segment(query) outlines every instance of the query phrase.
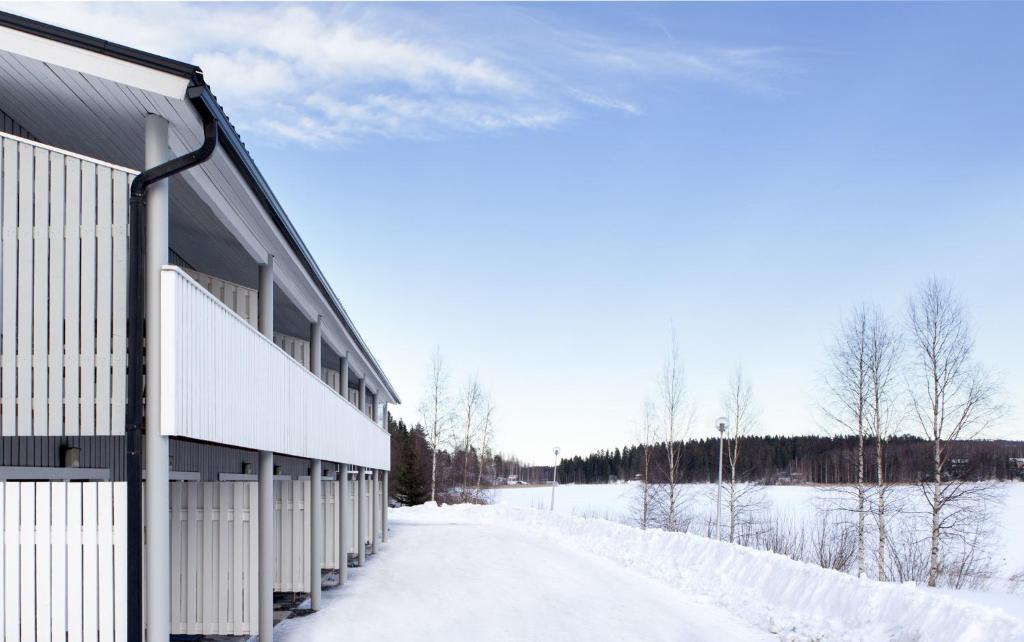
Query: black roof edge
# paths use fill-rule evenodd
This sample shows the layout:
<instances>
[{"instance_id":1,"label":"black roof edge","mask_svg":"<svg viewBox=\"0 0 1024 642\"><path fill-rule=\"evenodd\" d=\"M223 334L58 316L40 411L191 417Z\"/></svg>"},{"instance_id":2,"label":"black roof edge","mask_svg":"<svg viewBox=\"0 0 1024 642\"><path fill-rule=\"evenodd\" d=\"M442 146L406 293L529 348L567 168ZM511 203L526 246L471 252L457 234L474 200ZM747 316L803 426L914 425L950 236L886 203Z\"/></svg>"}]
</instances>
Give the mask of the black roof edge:
<instances>
[{"instance_id":1,"label":"black roof edge","mask_svg":"<svg viewBox=\"0 0 1024 642\"><path fill-rule=\"evenodd\" d=\"M213 117L221 131L220 145L239 170L249 186L302 263L318 284L322 293L369 362L396 403L401 403L399 396L352 322L344 308L284 211L219 104L208 85L201 83L189 88L188 98L199 112Z\"/></svg>"},{"instance_id":2,"label":"black roof edge","mask_svg":"<svg viewBox=\"0 0 1024 642\"><path fill-rule=\"evenodd\" d=\"M351 320L257 167L203 77L202 70L197 66L114 43L98 38L6 12L0 10L0 25L50 40L59 42L189 79L190 86L186 97L199 112L212 116L216 120L221 133L220 144L271 217L273 221L320 288L322 293L354 340L396 403L400 403L400 398Z\"/></svg>"},{"instance_id":3,"label":"black roof edge","mask_svg":"<svg viewBox=\"0 0 1024 642\"><path fill-rule=\"evenodd\" d=\"M201 69L194 65L139 50L17 15L0 10L0 25L30 34L77 47L174 75L201 81L202 73Z\"/></svg>"}]
</instances>

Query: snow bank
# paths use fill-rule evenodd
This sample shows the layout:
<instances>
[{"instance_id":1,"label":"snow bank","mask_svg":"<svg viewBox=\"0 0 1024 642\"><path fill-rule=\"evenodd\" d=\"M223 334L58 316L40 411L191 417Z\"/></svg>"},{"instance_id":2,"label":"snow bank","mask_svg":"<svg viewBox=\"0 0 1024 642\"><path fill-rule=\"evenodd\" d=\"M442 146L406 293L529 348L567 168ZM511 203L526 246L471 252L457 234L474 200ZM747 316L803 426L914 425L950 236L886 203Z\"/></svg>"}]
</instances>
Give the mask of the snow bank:
<instances>
[{"instance_id":1,"label":"snow bank","mask_svg":"<svg viewBox=\"0 0 1024 642\"><path fill-rule=\"evenodd\" d=\"M833 571L778 555L688 534L640 529L606 521L497 506L429 506L394 511L395 519L419 522L496 521L532 532L578 550L587 551L708 600L787 640L862 640L990 642L1024 639L1024 622L999 609L983 607L913 584L885 583Z\"/></svg>"}]
</instances>

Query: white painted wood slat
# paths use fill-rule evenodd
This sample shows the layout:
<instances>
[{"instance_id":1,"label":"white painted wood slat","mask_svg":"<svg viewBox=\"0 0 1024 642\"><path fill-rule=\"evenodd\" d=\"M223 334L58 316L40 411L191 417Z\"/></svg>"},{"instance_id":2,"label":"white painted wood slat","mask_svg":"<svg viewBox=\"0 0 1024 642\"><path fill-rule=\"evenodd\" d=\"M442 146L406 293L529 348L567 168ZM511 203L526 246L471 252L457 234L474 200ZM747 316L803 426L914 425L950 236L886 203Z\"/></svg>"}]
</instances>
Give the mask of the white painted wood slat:
<instances>
[{"instance_id":1,"label":"white painted wood slat","mask_svg":"<svg viewBox=\"0 0 1024 642\"><path fill-rule=\"evenodd\" d=\"M95 393L97 434L104 435L110 434L111 395L111 373L112 319L112 242L111 237L112 215L111 169L100 165L97 169L96 224L96 387Z\"/></svg>"},{"instance_id":2,"label":"white painted wood slat","mask_svg":"<svg viewBox=\"0 0 1024 642\"><path fill-rule=\"evenodd\" d=\"M97 435L95 422L96 412L95 385L95 352L96 338L93 329L93 321L96 317L96 217L96 164L83 161L81 179L80 273L80 324L79 354L80 408L80 435Z\"/></svg>"},{"instance_id":3,"label":"white painted wood slat","mask_svg":"<svg viewBox=\"0 0 1024 642\"><path fill-rule=\"evenodd\" d=\"M0 175L0 217L0 235L1 266L0 283L1 293L0 300L0 368L0 436L16 436L16 362L17 267L18 222L17 217L17 163L18 157L16 140L2 139L0 143Z\"/></svg>"},{"instance_id":4,"label":"white painted wood slat","mask_svg":"<svg viewBox=\"0 0 1024 642\"><path fill-rule=\"evenodd\" d=\"M22 436L32 436L32 346L31 325L34 288L32 277L33 260L32 217L33 184L32 180L33 164L32 147L21 142L18 146L18 278L17 297L18 301L17 320L17 371L16 376L17 398L17 435Z\"/></svg>"},{"instance_id":5,"label":"white painted wood slat","mask_svg":"<svg viewBox=\"0 0 1024 642\"><path fill-rule=\"evenodd\" d=\"M31 206L33 214L32 233L33 239L32 322L32 336L30 349L32 365L32 380L31 385L32 411L29 434L48 435L50 431L48 425L49 414L47 397L48 385L48 310L49 306L48 251L49 223L49 151L37 148L33 152L33 189ZM59 427L53 434L60 434Z\"/></svg>"},{"instance_id":6,"label":"white painted wood slat","mask_svg":"<svg viewBox=\"0 0 1024 642\"><path fill-rule=\"evenodd\" d=\"M81 200L82 166L81 160L73 157L67 157L65 161L65 214L64 309L65 313L64 322L65 349L64 356L64 435L80 435L81 402L80 397L80 336L81 320L80 287L79 282L81 275L80 255L81 249Z\"/></svg>"},{"instance_id":7,"label":"white painted wood slat","mask_svg":"<svg viewBox=\"0 0 1024 642\"><path fill-rule=\"evenodd\" d=\"M46 353L48 380L48 428L51 435L64 435L64 405L63 382L64 348L64 282L66 253L64 233L65 205L65 158L58 154L49 154L49 181L49 269L49 308L48 349Z\"/></svg>"}]
</instances>

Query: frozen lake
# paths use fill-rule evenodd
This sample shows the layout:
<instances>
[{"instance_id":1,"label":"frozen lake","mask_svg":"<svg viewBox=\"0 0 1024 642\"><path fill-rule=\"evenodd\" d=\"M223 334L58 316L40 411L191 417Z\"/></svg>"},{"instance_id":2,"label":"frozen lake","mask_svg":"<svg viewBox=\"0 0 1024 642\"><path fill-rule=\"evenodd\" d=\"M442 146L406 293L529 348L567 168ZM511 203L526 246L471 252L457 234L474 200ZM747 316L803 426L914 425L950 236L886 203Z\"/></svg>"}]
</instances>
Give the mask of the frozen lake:
<instances>
[{"instance_id":1,"label":"frozen lake","mask_svg":"<svg viewBox=\"0 0 1024 642\"><path fill-rule=\"evenodd\" d=\"M1008 591L1015 587L1006 585L1006 580L1013 575L1024 571L1024 490L1024 483L1009 483L997 484L998 503L994 504L991 516L992 534L990 547L994 572L993 590ZM633 509L638 486L632 483L596 485L561 485L556 488L555 512L609 520L634 524ZM763 488L762 516L767 515L791 523L818 520L827 507L843 500L843 489L812 486L770 486ZM715 519L715 485L703 484L683 485L686 510L694 519L694 531L701 532L701 525ZM548 487L509 487L494 490L494 501L498 504L524 508L549 509L552 489ZM902 486L892 488L891 496L905 498L904 505L909 507L908 512L923 509L923 503L918 487ZM1017 589L1019 595L1024 599L1024 585ZM907 516L906 520L916 519L920 522L921 516Z\"/></svg>"}]
</instances>

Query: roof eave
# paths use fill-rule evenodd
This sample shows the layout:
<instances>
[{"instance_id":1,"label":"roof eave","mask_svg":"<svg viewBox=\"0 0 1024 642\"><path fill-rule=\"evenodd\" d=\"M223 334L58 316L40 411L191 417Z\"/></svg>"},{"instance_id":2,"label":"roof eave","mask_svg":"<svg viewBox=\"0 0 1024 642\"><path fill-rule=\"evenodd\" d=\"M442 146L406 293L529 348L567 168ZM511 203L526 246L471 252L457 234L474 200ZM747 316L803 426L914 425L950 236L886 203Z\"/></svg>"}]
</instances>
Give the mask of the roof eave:
<instances>
[{"instance_id":1,"label":"roof eave","mask_svg":"<svg viewBox=\"0 0 1024 642\"><path fill-rule=\"evenodd\" d=\"M222 131L221 144L235 166L271 217L274 223L319 287L325 299L332 308L386 389L394 403L400 403L400 398L357 330L257 167L203 77L202 70L196 66L6 12L0 11L0 26L26 34L88 51L120 61L184 79L186 89L175 98L187 100L199 111L214 116ZM170 96L169 92L156 90Z\"/></svg>"}]
</instances>

